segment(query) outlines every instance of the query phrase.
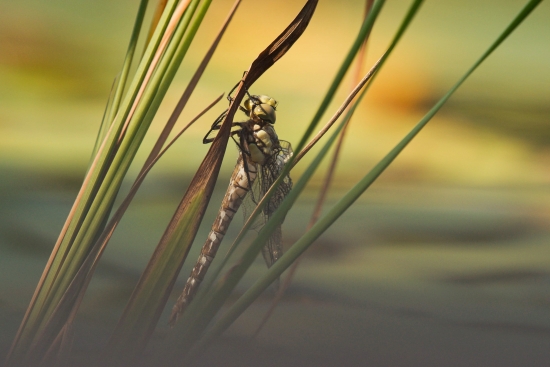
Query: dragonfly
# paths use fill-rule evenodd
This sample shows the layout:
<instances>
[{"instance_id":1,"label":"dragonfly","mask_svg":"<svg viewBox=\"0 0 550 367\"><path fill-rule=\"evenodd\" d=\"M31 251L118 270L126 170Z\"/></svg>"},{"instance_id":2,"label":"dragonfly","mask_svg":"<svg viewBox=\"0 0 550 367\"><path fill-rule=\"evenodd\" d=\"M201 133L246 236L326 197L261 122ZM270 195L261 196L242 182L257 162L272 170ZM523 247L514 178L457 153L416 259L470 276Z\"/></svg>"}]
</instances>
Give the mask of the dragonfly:
<instances>
[{"instance_id":1,"label":"dragonfly","mask_svg":"<svg viewBox=\"0 0 550 367\"><path fill-rule=\"evenodd\" d=\"M207 271L216 254L234 216L245 199L248 201L243 207L254 207L264 195L279 176L288 160L292 155L292 151L290 143L279 139L273 126L276 120L276 109L278 102L274 99L266 95L249 95L239 109L249 117L245 122L236 122L232 124L236 129L231 132L231 136L235 142L239 151L236 165L231 176L230 182L213 225L203 246L199 257L187 281L183 291L173 308L169 324L173 325L191 302L204 278ZM292 179L287 175L283 180L262 210L260 222L265 223L274 212L292 188ZM263 249L262 253L268 267L278 260L282 254L282 234L280 225L270 237ZM212 132L220 129L221 123L225 117L227 110L215 121L203 140L206 145L215 139L209 137Z\"/></svg>"}]
</instances>

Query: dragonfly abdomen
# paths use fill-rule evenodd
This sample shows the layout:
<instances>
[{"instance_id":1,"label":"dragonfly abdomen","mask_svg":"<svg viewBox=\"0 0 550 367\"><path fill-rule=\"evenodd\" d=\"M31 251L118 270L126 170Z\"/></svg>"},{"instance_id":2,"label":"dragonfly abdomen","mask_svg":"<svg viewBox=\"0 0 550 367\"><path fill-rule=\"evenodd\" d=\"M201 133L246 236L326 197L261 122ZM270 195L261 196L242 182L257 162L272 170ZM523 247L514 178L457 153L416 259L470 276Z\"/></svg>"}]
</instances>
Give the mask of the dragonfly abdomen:
<instances>
[{"instance_id":1,"label":"dragonfly abdomen","mask_svg":"<svg viewBox=\"0 0 550 367\"><path fill-rule=\"evenodd\" d=\"M173 325L176 321L177 315L181 314L194 297L211 263L214 258L234 216L257 176L257 164L247 158L243 160L242 154L240 154L231 178L230 183L210 232L202 248L199 258L192 271L185 285L183 292L178 299L173 309L170 324ZM244 161L246 161L246 171Z\"/></svg>"}]
</instances>

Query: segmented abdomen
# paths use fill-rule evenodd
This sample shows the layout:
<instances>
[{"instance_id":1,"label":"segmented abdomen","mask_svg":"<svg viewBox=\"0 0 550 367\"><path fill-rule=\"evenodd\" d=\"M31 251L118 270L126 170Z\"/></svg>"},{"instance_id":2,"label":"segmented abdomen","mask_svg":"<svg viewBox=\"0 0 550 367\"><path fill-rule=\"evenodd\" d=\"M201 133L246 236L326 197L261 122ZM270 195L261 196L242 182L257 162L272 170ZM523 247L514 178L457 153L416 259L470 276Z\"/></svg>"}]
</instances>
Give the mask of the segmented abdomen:
<instances>
[{"instance_id":1,"label":"segmented abdomen","mask_svg":"<svg viewBox=\"0 0 550 367\"><path fill-rule=\"evenodd\" d=\"M205 243L202 248L199 258L192 271L189 277L182 293L178 299L172 311L172 315L170 321L171 326L175 323L179 314L181 314L192 300L210 265L236 212L237 212L244 198L248 192L257 175L257 165L247 158L243 160L243 155L239 153L239 157L231 178L229 185L221 205L220 209ZM247 164L248 176L244 165Z\"/></svg>"}]
</instances>

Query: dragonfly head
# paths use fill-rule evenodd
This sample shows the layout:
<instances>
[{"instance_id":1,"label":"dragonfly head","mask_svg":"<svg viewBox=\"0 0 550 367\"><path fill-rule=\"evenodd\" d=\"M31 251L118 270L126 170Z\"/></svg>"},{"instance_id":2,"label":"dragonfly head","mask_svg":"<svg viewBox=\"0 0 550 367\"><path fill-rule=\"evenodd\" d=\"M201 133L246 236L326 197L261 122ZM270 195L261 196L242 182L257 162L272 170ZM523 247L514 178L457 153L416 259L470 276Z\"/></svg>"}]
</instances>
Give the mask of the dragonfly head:
<instances>
[{"instance_id":1,"label":"dragonfly head","mask_svg":"<svg viewBox=\"0 0 550 367\"><path fill-rule=\"evenodd\" d=\"M249 99L245 100L244 105L245 110L247 111L252 119L258 118L271 124L274 124L276 120L276 107L278 103L275 99L265 95L252 95Z\"/></svg>"}]
</instances>

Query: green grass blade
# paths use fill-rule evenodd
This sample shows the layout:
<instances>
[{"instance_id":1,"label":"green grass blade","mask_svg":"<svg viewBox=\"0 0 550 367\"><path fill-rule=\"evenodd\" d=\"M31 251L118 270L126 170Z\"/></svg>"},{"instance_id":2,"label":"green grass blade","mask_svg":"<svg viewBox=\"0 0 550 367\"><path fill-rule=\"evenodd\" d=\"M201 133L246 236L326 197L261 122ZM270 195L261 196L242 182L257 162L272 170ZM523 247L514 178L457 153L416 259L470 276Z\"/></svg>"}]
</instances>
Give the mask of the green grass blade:
<instances>
[{"instance_id":1,"label":"green grass blade","mask_svg":"<svg viewBox=\"0 0 550 367\"><path fill-rule=\"evenodd\" d=\"M140 33L143 25L143 21L149 0L142 0L138 12L127 51L123 64L115 91L113 102L107 120L109 123L113 120L119 109L132 63Z\"/></svg>"},{"instance_id":2,"label":"green grass blade","mask_svg":"<svg viewBox=\"0 0 550 367\"><path fill-rule=\"evenodd\" d=\"M96 200L90 209L74 242L76 246L68 253L65 264L60 270L60 279L56 284L48 311L51 313L67 288L88 252L91 245L96 239L109 213L113 202L129 167L165 94L167 89L158 89L161 82L170 83L176 71L170 75L166 75L166 70L177 48L178 43L186 29L199 1L193 1L187 10L174 35L173 42L168 45L165 55L159 63L141 100L136 109L128 127L125 137L122 141L105 177L105 181L101 186L96 196Z\"/></svg>"},{"instance_id":3,"label":"green grass blade","mask_svg":"<svg viewBox=\"0 0 550 367\"><path fill-rule=\"evenodd\" d=\"M246 292L231 307L205 335L199 344L199 348L205 347L216 337L220 334L275 280L324 232L351 206L393 161L430 120L461 85L473 72L509 35L529 14L542 0L531 0L499 37L459 80L434 106L408 134L360 181L324 216L305 234Z\"/></svg>"},{"instance_id":4,"label":"green grass blade","mask_svg":"<svg viewBox=\"0 0 550 367\"><path fill-rule=\"evenodd\" d=\"M346 118L344 118L344 127L341 131L332 153L321 187L317 196L316 203L307 226L305 230L309 230L313 224L317 221L322 212L324 206L341 156L341 151L345 141L346 133L350 125L352 114L346 114ZM271 301L269 309L265 313L253 334L253 338L257 337L273 314L275 310L279 305L282 298L290 286L299 266L301 258L295 261L282 282L278 281L278 288L274 296ZM365 63L367 52L367 46L370 35L370 32L363 42L357 55L352 79L352 93L355 88L356 84L361 82L362 77L362 70ZM367 17L375 0L366 0L363 21ZM380 64L378 61L374 69L377 70ZM361 98L359 96L357 102L352 106L356 106ZM295 164L296 165L300 159L296 159ZM367 89L365 86L362 96ZM318 133L313 139L317 139ZM319 138L325 135L323 133ZM304 152L305 148L300 153Z\"/></svg>"},{"instance_id":5,"label":"green grass blade","mask_svg":"<svg viewBox=\"0 0 550 367\"><path fill-rule=\"evenodd\" d=\"M376 0L373 5L371 11L365 19L352 46L351 47L335 76L316 113L295 149L298 153L302 149L318 124L323 115L326 111L349 68L364 41L370 32L386 0ZM292 159L291 162L289 166L292 165Z\"/></svg>"},{"instance_id":6,"label":"green grass blade","mask_svg":"<svg viewBox=\"0 0 550 367\"><path fill-rule=\"evenodd\" d=\"M141 30L143 25L143 21L149 0L141 0L134 26L130 39L129 44L122 68L118 76L113 84L113 93L107 104L104 115L102 119L94 147L91 156L95 157L100 145L104 138L110 125L118 111L126 83Z\"/></svg>"},{"instance_id":7,"label":"green grass blade","mask_svg":"<svg viewBox=\"0 0 550 367\"><path fill-rule=\"evenodd\" d=\"M114 98L115 89L118 82L116 78L113 81L106 106L104 111L100 125L97 133L96 138L90 159L89 167L90 167L102 143L109 128L110 124L107 120L111 110Z\"/></svg>"}]
</instances>

